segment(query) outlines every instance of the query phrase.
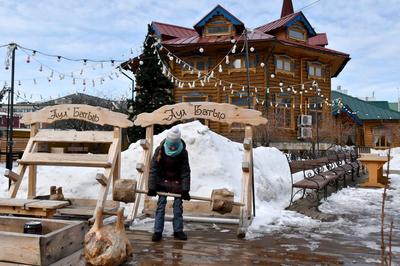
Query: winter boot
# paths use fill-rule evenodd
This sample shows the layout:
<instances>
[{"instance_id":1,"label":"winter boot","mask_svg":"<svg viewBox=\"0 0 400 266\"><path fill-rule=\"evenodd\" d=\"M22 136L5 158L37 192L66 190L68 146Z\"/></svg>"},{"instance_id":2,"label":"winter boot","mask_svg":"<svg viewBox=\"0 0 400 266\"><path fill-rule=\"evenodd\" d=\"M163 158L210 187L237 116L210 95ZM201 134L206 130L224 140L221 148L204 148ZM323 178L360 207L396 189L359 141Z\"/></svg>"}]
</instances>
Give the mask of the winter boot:
<instances>
[{"instance_id":1,"label":"winter boot","mask_svg":"<svg viewBox=\"0 0 400 266\"><path fill-rule=\"evenodd\" d=\"M153 233L152 237L152 241L155 242L157 242L161 240L162 238L162 233L154 232L156 233Z\"/></svg>"},{"instance_id":2,"label":"winter boot","mask_svg":"<svg viewBox=\"0 0 400 266\"><path fill-rule=\"evenodd\" d=\"M182 231L178 232L174 232L174 238L180 240L187 240L187 235Z\"/></svg>"}]
</instances>

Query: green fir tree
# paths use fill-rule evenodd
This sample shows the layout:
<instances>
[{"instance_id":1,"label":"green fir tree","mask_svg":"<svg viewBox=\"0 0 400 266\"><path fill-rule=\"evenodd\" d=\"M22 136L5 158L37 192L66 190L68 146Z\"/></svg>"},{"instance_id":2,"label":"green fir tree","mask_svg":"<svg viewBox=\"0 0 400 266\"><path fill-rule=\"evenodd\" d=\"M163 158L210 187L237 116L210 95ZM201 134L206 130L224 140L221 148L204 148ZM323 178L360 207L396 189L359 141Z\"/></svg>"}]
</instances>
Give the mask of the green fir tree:
<instances>
[{"instance_id":1,"label":"green fir tree","mask_svg":"<svg viewBox=\"0 0 400 266\"><path fill-rule=\"evenodd\" d=\"M174 104L174 100L172 92L174 85L168 78L163 75L162 70L162 66L159 62L159 59L155 50L157 41L153 30L149 24L148 26L148 33L143 44L144 49L143 53L138 60L139 60L139 66L136 72L136 87L135 89L136 93L134 101L128 101L128 108L132 109L131 118L132 120L141 113L146 112L150 113L164 105ZM128 129L129 140L132 142L145 138L145 129L140 127L135 126ZM166 129L164 126L155 126L154 133L157 134Z\"/></svg>"}]
</instances>

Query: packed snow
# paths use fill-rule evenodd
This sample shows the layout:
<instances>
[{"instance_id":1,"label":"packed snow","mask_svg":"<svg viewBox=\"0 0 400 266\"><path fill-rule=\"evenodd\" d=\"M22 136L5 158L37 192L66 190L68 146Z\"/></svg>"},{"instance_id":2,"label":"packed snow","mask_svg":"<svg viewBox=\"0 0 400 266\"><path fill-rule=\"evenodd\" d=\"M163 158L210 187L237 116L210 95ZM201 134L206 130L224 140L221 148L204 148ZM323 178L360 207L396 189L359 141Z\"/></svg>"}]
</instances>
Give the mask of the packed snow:
<instances>
[{"instance_id":1,"label":"packed snow","mask_svg":"<svg viewBox=\"0 0 400 266\"><path fill-rule=\"evenodd\" d=\"M335 222L321 222L292 211L285 210L289 203L291 188L291 180L289 167L285 155L275 148L257 147L254 151L254 170L256 205L256 216L249 230L248 238L253 238L269 232L281 230L283 228L318 228L320 233L347 233L363 235L379 231L379 224L380 204L382 196L382 189L345 188L328 198L319 208L324 212L338 214L344 216ZM242 181L241 163L243 158L243 147L241 143L233 142L224 137L213 132L207 127L196 121L179 125L188 150L191 169L191 195L209 196L213 188L227 188L235 193L235 200L240 200ZM38 194L48 194L50 185L62 186L65 197L86 198L97 199L99 191L99 185L95 179L96 174L103 169L41 166L38 169ZM141 161L142 149L137 141L122 153L122 178L139 178L135 166L137 162ZM387 206L388 218L399 219L396 208L400 203L400 194L394 192L400 188L400 175L391 175L393 180L391 186ZM400 169L400 147L392 151L391 169ZM1 178L0 183L0 197L7 197L8 178ZM151 231L152 219L146 219L139 222L134 226L143 227ZM27 177L25 177L17 197L26 197L27 189ZM154 150L168 133L164 132L154 136ZM315 249L318 245L318 236L310 241L310 249ZM365 217L360 220L349 219L348 216L357 214ZM375 243L368 243L378 249ZM129 213L132 204L126 209ZM302 177L298 174L295 179ZM4 171L4 164L0 169ZM167 222L166 230L170 225Z\"/></svg>"}]
</instances>

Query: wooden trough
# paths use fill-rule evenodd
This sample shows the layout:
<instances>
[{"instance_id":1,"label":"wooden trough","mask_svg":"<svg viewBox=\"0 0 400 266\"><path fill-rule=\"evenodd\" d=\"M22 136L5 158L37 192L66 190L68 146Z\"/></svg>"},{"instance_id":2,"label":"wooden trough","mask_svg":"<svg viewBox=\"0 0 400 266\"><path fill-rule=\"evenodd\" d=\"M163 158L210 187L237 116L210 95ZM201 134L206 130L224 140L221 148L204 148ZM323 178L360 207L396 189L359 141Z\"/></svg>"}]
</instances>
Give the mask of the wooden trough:
<instances>
[{"instance_id":1,"label":"wooden trough","mask_svg":"<svg viewBox=\"0 0 400 266\"><path fill-rule=\"evenodd\" d=\"M19 217L0 217L0 265L26 264L31 265L85 265L80 255L83 248L84 238L85 234L88 230L87 224L83 222L73 221L58 220L25 218ZM23 233L25 223L31 221L40 221L42 224L42 235L28 234Z\"/></svg>"}]
</instances>

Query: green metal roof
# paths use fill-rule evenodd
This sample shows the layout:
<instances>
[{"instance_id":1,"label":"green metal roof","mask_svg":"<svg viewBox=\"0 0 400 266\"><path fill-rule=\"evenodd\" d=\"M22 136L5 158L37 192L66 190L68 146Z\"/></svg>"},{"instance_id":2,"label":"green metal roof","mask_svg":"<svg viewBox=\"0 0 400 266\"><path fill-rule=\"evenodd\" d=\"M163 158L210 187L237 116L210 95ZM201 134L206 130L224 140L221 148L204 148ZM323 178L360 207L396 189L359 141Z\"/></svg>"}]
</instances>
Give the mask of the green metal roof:
<instances>
[{"instance_id":1,"label":"green metal roof","mask_svg":"<svg viewBox=\"0 0 400 266\"><path fill-rule=\"evenodd\" d=\"M368 101L368 103L372 104L378 107L386 109L390 109L388 101Z\"/></svg>"},{"instance_id":2,"label":"green metal roof","mask_svg":"<svg viewBox=\"0 0 400 266\"><path fill-rule=\"evenodd\" d=\"M400 112L389 109L388 104L386 109L384 104L375 102L370 102L359 99L342 93L337 91L332 91L331 96L332 101L334 101L334 105L332 107L332 111L333 115L337 115L341 112L347 112L355 121L360 123L365 120L400 120ZM339 98L343 105L340 109L338 102Z\"/></svg>"},{"instance_id":3,"label":"green metal roof","mask_svg":"<svg viewBox=\"0 0 400 266\"><path fill-rule=\"evenodd\" d=\"M399 109L399 103L395 102L393 103L389 103L389 107L391 110L398 111Z\"/></svg>"}]
</instances>

